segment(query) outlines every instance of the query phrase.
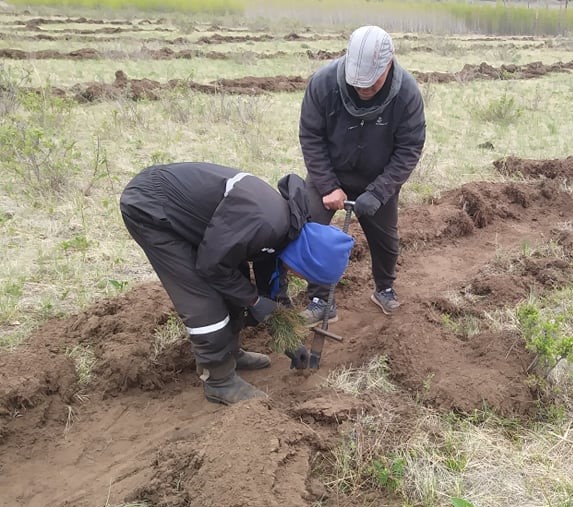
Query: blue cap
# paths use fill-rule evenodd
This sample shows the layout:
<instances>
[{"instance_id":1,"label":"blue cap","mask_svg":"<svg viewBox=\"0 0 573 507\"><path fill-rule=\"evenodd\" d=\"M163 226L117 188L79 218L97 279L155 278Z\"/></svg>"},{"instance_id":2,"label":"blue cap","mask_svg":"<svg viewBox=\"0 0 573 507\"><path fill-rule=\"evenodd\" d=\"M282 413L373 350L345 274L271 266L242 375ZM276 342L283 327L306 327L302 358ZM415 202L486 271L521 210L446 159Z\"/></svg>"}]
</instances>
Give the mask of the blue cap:
<instances>
[{"instance_id":1,"label":"blue cap","mask_svg":"<svg viewBox=\"0 0 573 507\"><path fill-rule=\"evenodd\" d=\"M338 228L330 225L323 225L313 222L309 222L304 225L298 238L292 241L278 256L284 264L310 282L321 285L330 285L339 281L348 265L350 253L354 245L353 238Z\"/></svg>"}]
</instances>

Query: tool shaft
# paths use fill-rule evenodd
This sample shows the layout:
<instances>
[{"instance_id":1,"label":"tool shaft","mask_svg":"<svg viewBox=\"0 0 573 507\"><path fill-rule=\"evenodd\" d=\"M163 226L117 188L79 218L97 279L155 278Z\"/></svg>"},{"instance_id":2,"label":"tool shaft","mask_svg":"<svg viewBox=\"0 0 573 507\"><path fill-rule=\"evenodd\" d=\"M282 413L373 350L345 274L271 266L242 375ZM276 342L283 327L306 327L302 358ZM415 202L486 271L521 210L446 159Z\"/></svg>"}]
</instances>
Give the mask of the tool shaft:
<instances>
[{"instance_id":1,"label":"tool shaft","mask_svg":"<svg viewBox=\"0 0 573 507\"><path fill-rule=\"evenodd\" d=\"M327 330L330 310L331 305L333 304L335 291L336 287L336 283L333 283L329 288L328 298L327 299L327 304L325 309L321 326L322 330ZM354 201L344 201L344 207L346 212L342 232L347 233L348 232L352 216L352 212L354 205Z\"/></svg>"},{"instance_id":2,"label":"tool shaft","mask_svg":"<svg viewBox=\"0 0 573 507\"><path fill-rule=\"evenodd\" d=\"M328 324L330 309L334 301L334 296L336 287L336 283L332 283L329 288L327 303L320 328L316 327L313 328L314 334L311 351L309 359L309 367L312 369L318 369L320 365L320 361L325 339L328 338L333 339L340 342L343 341L342 337L328 331ZM343 232L348 233L355 201L344 201L344 208L346 213L344 223L342 228Z\"/></svg>"}]
</instances>

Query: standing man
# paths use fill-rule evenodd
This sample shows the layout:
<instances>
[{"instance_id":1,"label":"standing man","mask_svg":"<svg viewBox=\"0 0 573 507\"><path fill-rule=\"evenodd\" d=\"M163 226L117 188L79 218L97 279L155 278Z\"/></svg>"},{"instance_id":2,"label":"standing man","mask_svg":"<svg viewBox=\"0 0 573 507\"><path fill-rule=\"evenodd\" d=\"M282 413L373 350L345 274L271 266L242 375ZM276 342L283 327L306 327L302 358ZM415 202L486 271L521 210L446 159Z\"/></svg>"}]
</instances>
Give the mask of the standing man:
<instances>
[{"instance_id":1,"label":"standing man","mask_svg":"<svg viewBox=\"0 0 573 507\"><path fill-rule=\"evenodd\" d=\"M279 293L279 282L286 267L311 281L320 284L336 283L345 270L353 243L352 238L335 227L307 222L308 212L303 179L295 175L288 175L281 179L278 192L261 179L228 167L205 163L180 163L147 168L135 177L122 192L120 208L127 229L145 253L188 331L199 372L204 383L205 396L210 401L227 404L267 395L236 375L236 369L255 370L269 366L271 360L265 355L240 349L239 333L243 326L246 312L257 323L264 322L277 307L276 297ZM293 367L299 368L309 359L305 346L293 351L286 351ZM251 266L256 283L251 283Z\"/></svg>"},{"instance_id":2,"label":"standing man","mask_svg":"<svg viewBox=\"0 0 573 507\"><path fill-rule=\"evenodd\" d=\"M413 77L399 65L394 55L394 46L389 34L378 26L364 26L354 31L349 40L346 54L320 69L310 78L302 103L299 134L302 151L308 174L306 180L311 220L323 224L329 224L336 210L343 209L345 200L355 200L355 211L369 245L375 289L370 299L386 314L394 313L400 305L393 286L396 277L395 269L399 252L399 237L397 228L399 192L419 161L425 140L425 117L421 93ZM329 312L329 321L337 321L335 304L326 310L328 287L309 284L310 305L302 312L308 326L321 322L325 311Z\"/></svg>"}]
</instances>

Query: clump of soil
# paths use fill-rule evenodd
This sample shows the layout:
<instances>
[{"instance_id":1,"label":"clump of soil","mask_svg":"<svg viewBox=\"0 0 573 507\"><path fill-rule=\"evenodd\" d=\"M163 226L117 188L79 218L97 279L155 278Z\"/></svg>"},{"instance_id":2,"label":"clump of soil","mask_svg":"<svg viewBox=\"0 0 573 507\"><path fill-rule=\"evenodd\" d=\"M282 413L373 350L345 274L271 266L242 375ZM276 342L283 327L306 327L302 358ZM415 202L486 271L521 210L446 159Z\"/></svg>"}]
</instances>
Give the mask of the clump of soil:
<instances>
[{"instance_id":1,"label":"clump of soil","mask_svg":"<svg viewBox=\"0 0 573 507\"><path fill-rule=\"evenodd\" d=\"M502 174L510 176L520 175L524 178L536 178L559 179L570 182L573 181L573 155L564 159L540 160L521 159L521 158L509 156L505 158L494 161L494 167Z\"/></svg>"}]
</instances>

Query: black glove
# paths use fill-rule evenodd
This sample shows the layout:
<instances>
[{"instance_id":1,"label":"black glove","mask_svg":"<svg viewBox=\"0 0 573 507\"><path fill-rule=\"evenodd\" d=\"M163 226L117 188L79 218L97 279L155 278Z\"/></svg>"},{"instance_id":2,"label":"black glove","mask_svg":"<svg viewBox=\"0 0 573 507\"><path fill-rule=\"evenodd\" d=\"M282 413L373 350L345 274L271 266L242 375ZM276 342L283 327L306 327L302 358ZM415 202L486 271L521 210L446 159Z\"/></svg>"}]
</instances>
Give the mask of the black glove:
<instances>
[{"instance_id":1,"label":"black glove","mask_svg":"<svg viewBox=\"0 0 573 507\"><path fill-rule=\"evenodd\" d=\"M309 354L305 346L302 345L293 351L285 351L285 355L291 359L291 363L290 368L303 369L308 368L309 360Z\"/></svg>"},{"instance_id":2,"label":"black glove","mask_svg":"<svg viewBox=\"0 0 573 507\"><path fill-rule=\"evenodd\" d=\"M371 192L367 191L358 196L355 202L354 208L355 214L359 217L364 215L373 216L377 212L381 205L380 200L376 197Z\"/></svg>"},{"instance_id":3,"label":"black glove","mask_svg":"<svg viewBox=\"0 0 573 507\"><path fill-rule=\"evenodd\" d=\"M276 310L278 306L276 302L270 299L263 296L259 296L255 304L247 308L250 314L257 322L257 323L261 323L268 319L271 314Z\"/></svg>"}]
</instances>

